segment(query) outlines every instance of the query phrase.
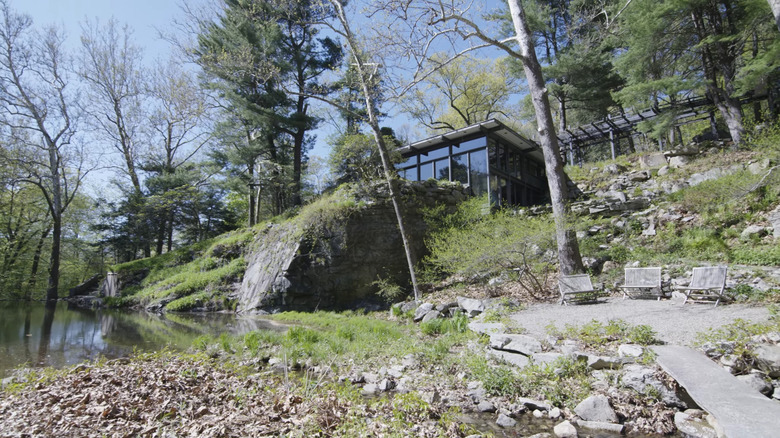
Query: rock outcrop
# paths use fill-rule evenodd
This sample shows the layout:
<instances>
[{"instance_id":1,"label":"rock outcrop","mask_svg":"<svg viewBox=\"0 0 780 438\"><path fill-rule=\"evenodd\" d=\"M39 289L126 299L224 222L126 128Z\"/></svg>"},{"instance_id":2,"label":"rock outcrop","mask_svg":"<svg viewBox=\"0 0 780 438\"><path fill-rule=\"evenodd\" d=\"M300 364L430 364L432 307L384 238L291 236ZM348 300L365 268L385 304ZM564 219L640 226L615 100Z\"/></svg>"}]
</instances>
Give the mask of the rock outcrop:
<instances>
[{"instance_id":1,"label":"rock outcrop","mask_svg":"<svg viewBox=\"0 0 780 438\"><path fill-rule=\"evenodd\" d=\"M338 213L306 220L299 217L284 223L271 225L256 237L249 255L247 269L237 296L238 312L288 310L341 309L378 303L376 281L381 278L405 288L410 283L406 259L394 212L386 186L379 184L365 188L346 204L350 206ZM424 255L425 248L423 240L426 227L419 209L443 203L453 208L466 197L464 190L459 184L447 183L440 185L433 181L417 183L402 181L401 192L403 196L405 225L416 260Z\"/></svg>"}]
</instances>

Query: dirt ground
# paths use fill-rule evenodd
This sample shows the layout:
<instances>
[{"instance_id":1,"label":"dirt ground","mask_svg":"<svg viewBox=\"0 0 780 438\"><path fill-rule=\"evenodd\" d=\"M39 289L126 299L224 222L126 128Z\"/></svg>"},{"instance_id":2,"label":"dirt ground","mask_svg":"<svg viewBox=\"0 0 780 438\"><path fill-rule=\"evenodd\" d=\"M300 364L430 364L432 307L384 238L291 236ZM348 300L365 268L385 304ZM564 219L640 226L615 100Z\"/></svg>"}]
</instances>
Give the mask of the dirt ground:
<instances>
[{"instance_id":1,"label":"dirt ground","mask_svg":"<svg viewBox=\"0 0 780 438\"><path fill-rule=\"evenodd\" d=\"M526 330L526 333L542 339L547 335L546 326L552 323L562 330L567 324L580 326L594 320L605 323L613 319L620 319L632 325L647 325L653 328L657 334L656 338L668 344L673 344L690 346L695 340L698 333L729 324L739 319L755 322L766 322L770 315L767 307L744 304L728 304L715 307L711 304L682 304L682 299L647 300L643 299L624 299L611 297L600 303L562 306L557 304L531 304L523 310L513 314L511 318Z\"/></svg>"}]
</instances>

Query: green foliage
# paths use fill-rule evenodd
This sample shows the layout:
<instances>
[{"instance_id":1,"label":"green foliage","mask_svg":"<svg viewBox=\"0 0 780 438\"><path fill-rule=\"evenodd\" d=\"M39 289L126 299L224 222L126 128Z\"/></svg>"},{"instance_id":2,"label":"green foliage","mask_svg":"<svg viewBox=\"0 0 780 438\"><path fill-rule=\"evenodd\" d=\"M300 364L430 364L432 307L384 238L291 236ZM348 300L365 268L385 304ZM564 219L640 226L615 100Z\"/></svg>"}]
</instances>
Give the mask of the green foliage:
<instances>
[{"instance_id":1,"label":"green foliage","mask_svg":"<svg viewBox=\"0 0 780 438\"><path fill-rule=\"evenodd\" d=\"M433 132L458 129L486 120L503 116L517 111L510 103L510 98L519 84L516 76L512 74L510 63L502 59L491 60L474 58L468 55L459 57L451 61L447 60L448 55L443 52L432 55L433 62L441 64L441 68L437 69L406 99L401 102L404 108L413 118Z\"/></svg>"},{"instance_id":2,"label":"green foliage","mask_svg":"<svg viewBox=\"0 0 780 438\"><path fill-rule=\"evenodd\" d=\"M450 318L437 318L420 324L420 330L427 335L439 335L449 333L464 333L468 328L468 317L462 313L458 313Z\"/></svg>"},{"instance_id":3,"label":"green foliage","mask_svg":"<svg viewBox=\"0 0 780 438\"><path fill-rule=\"evenodd\" d=\"M712 214L723 213L724 208L734 207L734 202L745 206L745 202L753 202L760 200L761 194L755 192L755 186L761 177L753 174L746 170L742 170L716 179L706 181L691 187L686 188L669 195L668 199L678 204L681 208L691 211L699 211L706 214Z\"/></svg>"},{"instance_id":4,"label":"green foliage","mask_svg":"<svg viewBox=\"0 0 780 438\"><path fill-rule=\"evenodd\" d=\"M384 178L384 172L378 147L372 135L358 133L356 134L345 134L333 140L333 148L330 155L329 162L331 170L339 184L348 182L357 183L364 183ZM391 151L391 165L401 161L401 156L397 150L398 142L393 136L384 136L385 141Z\"/></svg>"},{"instance_id":5,"label":"green foliage","mask_svg":"<svg viewBox=\"0 0 780 438\"><path fill-rule=\"evenodd\" d=\"M358 201L356 193L357 188L355 185L343 184L330 195L324 196L303 207L297 215L292 220L298 228L309 234L309 237L316 238L328 231L341 224L354 212L364 207L364 203Z\"/></svg>"},{"instance_id":6,"label":"green foliage","mask_svg":"<svg viewBox=\"0 0 780 438\"><path fill-rule=\"evenodd\" d=\"M378 288L378 295L383 298L386 302L391 303L397 301L405 295L406 293L402 288L390 279L379 278L371 284Z\"/></svg>"},{"instance_id":7,"label":"green foliage","mask_svg":"<svg viewBox=\"0 0 780 438\"><path fill-rule=\"evenodd\" d=\"M608 346L613 346L620 343L630 343L642 345L650 345L659 343L652 328L646 325L642 325L632 326L620 319L613 319L608 321L606 325L599 321L594 320L580 327L568 324L565 325L565 329L561 331L552 323L546 327L549 334L559 339L572 339L581 342L587 347L598 349L602 349Z\"/></svg>"},{"instance_id":8,"label":"green foliage","mask_svg":"<svg viewBox=\"0 0 780 438\"><path fill-rule=\"evenodd\" d=\"M506 271L515 270L519 273L517 280L534 296L543 295L549 292L550 275L555 258L554 226L550 218L519 216L510 211L502 210L486 215L480 213L476 201L472 200L465 203L450 217L446 217L433 223L434 231L426 242L431 253L424 261L429 270L436 274L461 275L470 278L487 278Z\"/></svg>"},{"instance_id":9,"label":"green foliage","mask_svg":"<svg viewBox=\"0 0 780 438\"><path fill-rule=\"evenodd\" d=\"M771 317L769 322L752 322L740 319L716 329L710 329L705 332L698 333L694 345L701 346L705 344L709 344L720 354L732 354L746 359L750 362L753 357L753 348L755 343L751 340L753 336L780 330L780 319Z\"/></svg>"},{"instance_id":10,"label":"green foliage","mask_svg":"<svg viewBox=\"0 0 780 438\"><path fill-rule=\"evenodd\" d=\"M229 298L223 294L223 290L230 284L243 276L246 265L244 257L245 248L254 236L252 229L225 235L153 257L137 260L112 267L113 271L118 273L120 279L142 276L142 281L134 287L123 287L123 298L109 300L109 304L118 306L139 305L145 306L158 301L165 301L167 311L185 311L204 306L217 309L230 308L233 304Z\"/></svg>"},{"instance_id":11,"label":"green foliage","mask_svg":"<svg viewBox=\"0 0 780 438\"><path fill-rule=\"evenodd\" d=\"M549 364L533 364L524 368L518 372L507 366L491 366L485 358L480 356L474 356L468 360L468 367L473 377L482 382L485 390L494 395L510 397L522 396L548 400L555 406L572 408L580 401L589 395L591 383L590 372L585 361L579 361L568 358L560 358Z\"/></svg>"}]
</instances>

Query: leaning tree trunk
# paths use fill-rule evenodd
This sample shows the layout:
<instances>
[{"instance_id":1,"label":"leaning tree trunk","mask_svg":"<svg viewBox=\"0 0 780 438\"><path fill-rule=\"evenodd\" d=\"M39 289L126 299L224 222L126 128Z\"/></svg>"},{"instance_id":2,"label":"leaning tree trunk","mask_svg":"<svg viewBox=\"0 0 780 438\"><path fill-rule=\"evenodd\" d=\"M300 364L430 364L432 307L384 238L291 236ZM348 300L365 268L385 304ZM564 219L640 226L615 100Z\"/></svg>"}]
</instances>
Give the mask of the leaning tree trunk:
<instances>
[{"instance_id":1,"label":"leaning tree trunk","mask_svg":"<svg viewBox=\"0 0 780 438\"><path fill-rule=\"evenodd\" d=\"M368 82L370 79L365 70L366 66L360 54L360 48L355 40L343 9L342 0L330 0L337 11L338 18L343 28L345 38L353 55L366 107L368 123L373 132L376 144L380 154L385 180L388 186L399 230L404 248L415 299L419 301L420 295L417 283L414 265L414 260L400 207L399 199L400 197L396 185L394 170L384 139L379 126L375 108L376 103Z\"/></svg>"},{"instance_id":2,"label":"leaning tree trunk","mask_svg":"<svg viewBox=\"0 0 780 438\"><path fill-rule=\"evenodd\" d=\"M507 0L515 30L525 73L528 83L536 115L540 140L545 162L545 166L550 193L552 208L556 229L556 236L559 260L562 272L566 275L584 271L575 232L567 226L567 206L568 190L553 119L551 113L547 89L545 85L541 67L536 56L532 36L527 24L524 10L519 0Z\"/></svg>"}]
</instances>

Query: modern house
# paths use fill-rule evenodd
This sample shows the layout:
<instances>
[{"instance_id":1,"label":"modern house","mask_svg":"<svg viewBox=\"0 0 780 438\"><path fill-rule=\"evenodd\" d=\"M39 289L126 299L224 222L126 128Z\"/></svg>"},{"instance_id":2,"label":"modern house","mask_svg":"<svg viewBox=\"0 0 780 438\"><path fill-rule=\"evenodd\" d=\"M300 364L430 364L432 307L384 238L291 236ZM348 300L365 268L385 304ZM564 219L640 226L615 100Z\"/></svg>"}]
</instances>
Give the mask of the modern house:
<instances>
[{"instance_id":1,"label":"modern house","mask_svg":"<svg viewBox=\"0 0 780 438\"><path fill-rule=\"evenodd\" d=\"M399 149L404 161L396 166L401 177L413 181L422 181L432 178L459 182L470 187L472 195L479 196L489 193L491 204L495 206L528 206L549 203L549 191L545 175L544 157L540 148L536 143L523 137L499 121L493 119L410 144Z\"/></svg>"}]
</instances>

